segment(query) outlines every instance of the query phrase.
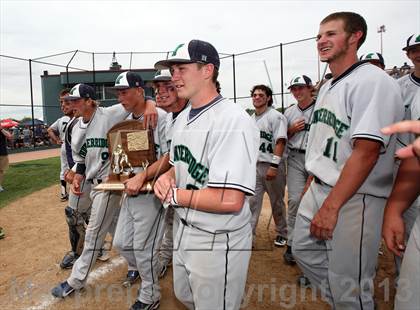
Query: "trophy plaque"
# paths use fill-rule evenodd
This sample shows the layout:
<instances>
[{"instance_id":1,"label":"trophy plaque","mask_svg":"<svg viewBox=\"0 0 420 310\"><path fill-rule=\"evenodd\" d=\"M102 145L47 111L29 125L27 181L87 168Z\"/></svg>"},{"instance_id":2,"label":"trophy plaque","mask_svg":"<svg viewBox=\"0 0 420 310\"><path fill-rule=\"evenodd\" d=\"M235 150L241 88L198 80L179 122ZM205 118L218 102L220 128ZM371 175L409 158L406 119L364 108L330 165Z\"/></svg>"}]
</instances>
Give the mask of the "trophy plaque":
<instances>
[{"instance_id":1,"label":"trophy plaque","mask_svg":"<svg viewBox=\"0 0 420 310\"><path fill-rule=\"evenodd\" d=\"M107 181L96 186L94 190L104 190L123 191L125 188L123 182L135 175L135 168L141 167L144 171L150 165L156 161L154 138L152 129L143 129L143 122L136 120L127 120L117 124L110 129L107 135L108 143L108 148L110 156L111 170ZM139 193L146 193L153 189L153 181L146 181L142 187Z\"/></svg>"}]
</instances>

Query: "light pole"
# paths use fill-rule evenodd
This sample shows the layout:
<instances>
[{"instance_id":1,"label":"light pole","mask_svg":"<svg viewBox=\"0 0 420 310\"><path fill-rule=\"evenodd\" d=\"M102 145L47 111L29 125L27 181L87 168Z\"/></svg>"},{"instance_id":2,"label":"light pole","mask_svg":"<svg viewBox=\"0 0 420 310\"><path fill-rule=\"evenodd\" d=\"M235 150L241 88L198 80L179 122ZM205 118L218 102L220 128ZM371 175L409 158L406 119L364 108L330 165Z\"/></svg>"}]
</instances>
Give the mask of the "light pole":
<instances>
[{"instance_id":1,"label":"light pole","mask_svg":"<svg viewBox=\"0 0 420 310\"><path fill-rule=\"evenodd\" d=\"M380 49L382 56L383 54L383 35L382 35L385 31L385 25L381 25L378 29L377 32L380 33Z\"/></svg>"}]
</instances>

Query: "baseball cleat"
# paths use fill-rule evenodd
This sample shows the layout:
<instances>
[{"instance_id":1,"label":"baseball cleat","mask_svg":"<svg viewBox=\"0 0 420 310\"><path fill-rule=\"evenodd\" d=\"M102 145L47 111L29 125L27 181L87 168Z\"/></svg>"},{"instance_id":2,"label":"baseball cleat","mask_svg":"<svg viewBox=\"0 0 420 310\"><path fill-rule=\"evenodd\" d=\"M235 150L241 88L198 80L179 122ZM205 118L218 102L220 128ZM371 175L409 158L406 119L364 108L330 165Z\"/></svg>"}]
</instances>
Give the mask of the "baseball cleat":
<instances>
[{"instance_id":1,"label":"baseball cleat","mask_svg":"<svg viewBox=\"0 0 420 310\"><path fill-rule=\"evenodd\" d=\"M127 274L126 278L122 284L125 287L129 287L137 281L140 277L139 272L136 270L129 270Z\"/></svg>"},{"instance_id":2,"label":"baseball cleat","mask_svg":"<svg viewBox=\"0 0 420 310\"><path fill-rule=\"evenodd\" d=\"M287 246L287 250L286 251L283 255L283 257L285 264L290 265L294 265L296 264L296 260L295 260L291 251L291 247L289 246Z\"/></svg>"},{"instance_id":3,"label":"baseball cleat","mask_svg":"<svg viewBox=\"0 0 420 310\"><path fill-rule=\"evenodd\" d=\"M51 294L55 297L60 298L64 298L69 295L75 291L75 289L69 285L67 281L66 281L64 282L63 282L58 285L51 290Z\"/></svg>"},{"instance_id":4,"label":"baseball cleat","mask_svg":"<svg viewBox=\"0 0 420 310\"><path fill-rule=\"evenodd\" d=\"M303 274L299 276L297 281L299 286L303 287L307 288L305 287L309 287L311 286L311 282L310 282L309 278L308 278L304 275Z\"/></svg>"},{"instance_id":5,"label":"baseball cleat","mask_svg":"<svg viewBox=\"0 0 420 310\"><path fill-rule=\"evenodd\" d=\"M64 256L60 264L60 267L63 269L69 269L73 267L73 265L79 256L72 251L70 251Z\"/></svg>"},{"instance_id":6,"label":"baseball cleat","mask_svg":"<svg viewBox=\"0 0 420 310\"><path fill-rule=\"evenodd\" d=\"M136 301L130 308L130 310L154 310L159 308L160 304L160 302L158 301L154 302L151 304L147 304L140 302L142 301L137 300Z\"/></svg>"},{"instance_id":7,"label":"baseball cleat","mask_svg":"<svg viewBox=\"0 0 420 310\"><path fill-rule=\"evenodd\" d=\"M287 239L279 235L278 235L274 241L274 245L278 247L282 247L286 245L287 241Z\"/></svg>"},{"instance_id":8,"label":"baseball cleat","mask_svg":"<svg viewBox=\"0 0 420 310\"><path fill-rule=\"evenodd\" d=\"M65 195L61 195L60 200L62 202L64 202L68 200L68 196L66 193Z\"/></svg>"}]
</instances>

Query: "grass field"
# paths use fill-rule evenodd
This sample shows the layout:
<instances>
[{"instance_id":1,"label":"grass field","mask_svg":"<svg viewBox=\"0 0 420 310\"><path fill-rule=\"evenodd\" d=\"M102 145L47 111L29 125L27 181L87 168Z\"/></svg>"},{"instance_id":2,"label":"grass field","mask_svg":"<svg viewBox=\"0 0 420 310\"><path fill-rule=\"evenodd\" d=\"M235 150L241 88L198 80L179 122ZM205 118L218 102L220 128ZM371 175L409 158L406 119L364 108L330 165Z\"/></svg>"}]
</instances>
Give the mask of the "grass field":
<instances>
[{"instance_id":1,"label":"grass field","mask_svg":"<svg viewBox=\"0 0 420 310\"><path fill-rule=\"evenodd\" d=\"M44 188L59 182L60 160L59 156L45 159L31 161L27 161L10 165L9 169L7 170L3 184L5 191L0 193L0 208L17 199Z\"/></svg>"}]
</instances>

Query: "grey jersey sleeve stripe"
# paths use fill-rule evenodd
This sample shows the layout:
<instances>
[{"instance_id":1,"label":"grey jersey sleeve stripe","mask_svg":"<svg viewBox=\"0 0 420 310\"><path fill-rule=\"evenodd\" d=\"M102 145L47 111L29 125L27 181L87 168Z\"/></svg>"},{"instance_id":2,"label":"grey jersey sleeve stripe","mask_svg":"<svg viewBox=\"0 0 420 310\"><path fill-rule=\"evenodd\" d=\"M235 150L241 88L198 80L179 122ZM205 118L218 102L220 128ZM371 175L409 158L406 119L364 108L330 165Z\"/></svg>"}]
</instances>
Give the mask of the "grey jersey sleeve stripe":
<instances>
[{"instance_id":1,"label":"grey jersey sleeve stripe","mask_svg":"<svg viewBox=\"0 0 420 310\"><path fill-rule=\"evenodd\" d=\"M251 189L240 184L234 183L215 182L208 182L208 187L217 188L223 188L236 189L246 193L246 194L253 195L255 194L255 191Z\"/></svg>"}]
</instances>

